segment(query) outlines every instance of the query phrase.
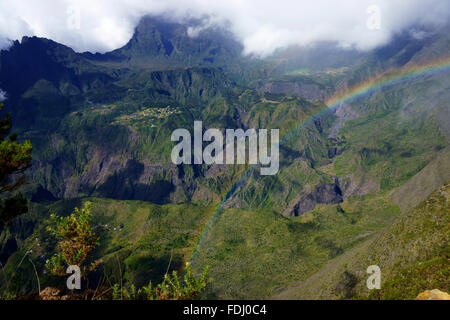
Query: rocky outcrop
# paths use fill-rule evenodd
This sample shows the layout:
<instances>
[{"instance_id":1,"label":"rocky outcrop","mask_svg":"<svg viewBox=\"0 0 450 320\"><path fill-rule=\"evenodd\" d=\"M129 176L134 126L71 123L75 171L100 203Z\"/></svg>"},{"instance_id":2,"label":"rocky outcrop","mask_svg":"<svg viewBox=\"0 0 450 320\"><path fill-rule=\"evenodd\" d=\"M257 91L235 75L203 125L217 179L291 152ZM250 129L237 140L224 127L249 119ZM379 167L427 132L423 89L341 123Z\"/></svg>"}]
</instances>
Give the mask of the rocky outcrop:
<instances>
[{"instance_id":1,"label":"rocky outcrop","mask_svg":"<svg viewBox=\"0 0 450 320\"><path fill-rule=\"evenodd\" d=\"M312 210L318 204L332 204L339 203L343 201L342 191L337 183L327 183L318 186L314 191L306 195L302 195L299 199L294 200L294 201L283 214L287 216L299 216L308 211Z\"/></svg>"},{"instance_id":2,"label":"rocky outcrop","mask_svg":"<svg viewBox=\"0 0 450 320\"><path fill-rule=\"evenodd\" d=\"M328 156L330 159L334 158L339 155L342 154L342 148L334 147L329 147L328 150Z\"/></svg>"},{"instance_id":3,"label":"rocky outcrop","mask_svg":"<svg viewBox=\"0 0 450 320\"><path fill-rule=\"evenodd\" d=\"M435 289L433 290L427 290L423 292L420 293L416 298L416 300L450 300L450 296L448 293L440 291L441 290Z\"/></svg>"}]
</instances>

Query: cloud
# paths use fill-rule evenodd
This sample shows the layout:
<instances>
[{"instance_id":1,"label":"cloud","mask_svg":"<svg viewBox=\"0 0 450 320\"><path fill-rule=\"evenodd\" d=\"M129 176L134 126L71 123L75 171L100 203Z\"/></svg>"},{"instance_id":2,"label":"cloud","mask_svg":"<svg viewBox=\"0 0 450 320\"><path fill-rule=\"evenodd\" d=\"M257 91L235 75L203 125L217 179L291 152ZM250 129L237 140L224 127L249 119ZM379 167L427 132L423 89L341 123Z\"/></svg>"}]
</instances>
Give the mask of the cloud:
<instances>
[{"instance_id":1,"label":"cloud","mask_svg":"<svg viewBox=\"0 0 450 320\"><path fill-rule=\"evenodd\" d=\"M332 41L343 47L351 47L363 50L370 49L388 42L395 33L413 26L436 26L448 23L450 15L450 2L446 0L360 0L356 1L344 0L316 0L312 1L290 0L232 0L222 1L200 0L66 0L35 0L0 1L0 47L7 47L9 39L19 39L25 35L46 37L70 46L78 51L104 52L123 46L131 37L140 18L146 14L163 15L177 21L193 18L207 18L205 23L209 26L215 25L227 27L244 44L246 54L268 55L278 48L294 45L306 45L319 41ZM195 36L201 32L201 28L190 29L190 35Z\"/></svg>"},{"instance_id":2,"label":"cloud","mask_svg":"<svg viewBox=\"0 0 450 320\"><path fill-rule=\"evenodd\" d=\"M6 92L4 91L0 88L0 103L6 100L7 96Z\"/></svg>"}]
</instances>

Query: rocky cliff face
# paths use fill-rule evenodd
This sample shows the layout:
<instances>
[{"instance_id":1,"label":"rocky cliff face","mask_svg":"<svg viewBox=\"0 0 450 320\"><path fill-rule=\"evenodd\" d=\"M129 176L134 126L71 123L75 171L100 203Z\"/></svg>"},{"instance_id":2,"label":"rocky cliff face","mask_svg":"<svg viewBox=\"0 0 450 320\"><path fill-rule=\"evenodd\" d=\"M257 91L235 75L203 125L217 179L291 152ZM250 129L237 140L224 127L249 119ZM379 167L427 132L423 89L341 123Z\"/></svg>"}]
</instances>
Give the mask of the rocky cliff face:
<instances>
[{"instance_id":1,"label":"rocky cliff face","mask_svg":"<svg viewBox=\"0 0 450 320\"><path fill-rule=\"evenodd\" d=\"M303 195L295 199L285 211L283 214L289 216L299 216L308 211L312 210L318 204L334 204L339 203L343 201L343 197L342 192L337 182L332 184L331 183L327 183L319 186L309 194Z\"/></svg>"},{"instance_id":2,"label":"rocky cliff face","mask_svg":"<svg viewBox=\"0 0 450 320\"><path fill-rule=\"evenodd\" d=\"M107 62L148 69L158 70L169 69L191 66L212 66L231 71L238 71L243 47L229 32L219 28L202 29L198 20L186 21L182 23L152 16L143 18L136 28L133 36L127 44L123 47L103 55L95 55L87 53L83 56L93 60Z\"/></svg>"}]
</instances>

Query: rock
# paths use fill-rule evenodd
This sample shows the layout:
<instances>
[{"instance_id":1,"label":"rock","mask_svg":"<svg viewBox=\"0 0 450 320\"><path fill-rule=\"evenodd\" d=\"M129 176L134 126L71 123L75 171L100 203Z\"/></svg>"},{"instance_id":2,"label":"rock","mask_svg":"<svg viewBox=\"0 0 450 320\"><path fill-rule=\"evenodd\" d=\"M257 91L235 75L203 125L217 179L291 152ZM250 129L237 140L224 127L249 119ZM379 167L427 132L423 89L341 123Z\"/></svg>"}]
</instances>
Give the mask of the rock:
<instances>
[{"instance_id":1,"label":"rock","mask_svg":"<svg viewBox=\"0 0 450 320\"><path fill-rule=\"evenodd\" d=\"M427 290L419 294L416 298L416 300L450 300L450 296L448 293L440 291L441 290L435 289L433 290Z\"/></svg>"},{"instance_id":2,"label":"rock","mask_svg":"<svg viewBox=\"0 0 450 320\"><path fill-rule=\"evenodd\" d=\"M45 289L40 292L39 296L41 300L60 300L60 296L61 290L57 288L53 287L46 287Z\"/></svg>"},{"instance_id":3,"label":"rock","mask_svg":"<svg viewBox=\"0 0 450 320\"><path fill-rule=\"evenodd\" d=\"M334 158L342 153L342 149L335 147L329 147L328 150L328 157L330 158Z\"/></svg>"},{"instance_id":4,"label":"rock","mask_svg":"<svg viewBox=\"0 0 450 320\"><path fill-rule=\"evenodd\" d=\"M321 185L320 185L312 192L306 195L303 195L299 198L295 199L293 203L286 209L283 215L288 216L299 216L308 211L312 210L318 204L334 204L339 203L343 201L342 192L338 184L339 183L326 183Z\"/></svg>"},{"instance_id":5,"label":"rock","mask_svg":"<svg viewBox=\"0 0 450 320\"><path fill-rule=\"evenodd\" d=\"M47 287L39 293L39 300L85 300L86 297L94 295L92 290L87 290L83 292L74 292L68 291L63 287L59 288L53 287ZM33 300L37 298L33 296L29 296L27 300Z\"/></svg>"}]
</instances>

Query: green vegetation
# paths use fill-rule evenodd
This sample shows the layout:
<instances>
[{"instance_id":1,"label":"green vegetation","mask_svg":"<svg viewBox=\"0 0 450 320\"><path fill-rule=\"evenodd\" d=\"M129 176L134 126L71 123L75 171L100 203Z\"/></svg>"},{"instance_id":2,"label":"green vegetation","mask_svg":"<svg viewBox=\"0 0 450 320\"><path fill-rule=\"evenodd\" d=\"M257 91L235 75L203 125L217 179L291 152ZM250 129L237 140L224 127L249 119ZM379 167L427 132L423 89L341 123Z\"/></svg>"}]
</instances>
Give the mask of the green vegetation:
<instances>
[{"instance_id":1,"label":"green vegetation","mask_svg":"<svg viewBox=\"0 0 450 320\"><path fill-rule=\"evenodd\" d=\"M57 245L60 251L57 255L52 257L46 267L53 275L66 276L66 269L68 266L75 265L80 267L82 271L82 275L86 276L88 272L93 271L102 261L96 261L87 267L83 265L90 256L97 243L100 235L95 232L92 225L92 220L91 203L87 201L81 209L75 208L73 213L69 216L65 217L58 217L54 214L49 215L53 224L47 227L47 231L54 234L59 241Z\"/></svg>"},{"instance_id":2,"label":"green vegetation","mask_svg":"<svg viewBox=\"0 0 450 320\"><path fill-rule=\"evenodd\" d=\"M388 225L399 213L399 209L391 205L386 196L356 196L348 199L340 205L319 205L313 210L302 216L287 218L280 215L272 210L226 209L203 241L193 262L194 270L204 265L211 265L211 283L206 290L206 297L225 299L238 299L247 297L262 298L270 297L299 279L305 279L316 271L331 259L354 247Z\"/></svg>"},{"instance_id":3,"label":"green vegetation","mask_svg":"<svg viewBox=\"0 0 450 320\"><path fill-rule=\"evenodd\" d=\"M450 184L446 183L420 203L417 207L401 215L385 228L372 236L360 239L360 243L343 254L332 259L317 272L303 281L295 283L285 290L274 296L280 299L299 299L307 297L317 299L414 299L421 292L426 290L439 289L445 292L450 291L449 274L449 237L450 233L449 208L448 204ZM367 275L366 270L369 265L378 265L381 270L381 290L368 290L366 286Z\"/></svg>"},{"instance_id":4,"label":"green vegetation","mask_svg":"<svg viewBox=\"0 0 450 320\"><path fill-rule=\"evenodd\" d=\"M27 200L20 194L10 194L15 191L25 183L24 171L31 166L31 155L32 147L30 141L26 141L21 145L17 140L18 136L14 133L8 136L12 125L10 113L7 113L4 118L0 118L0 204L0 228L11 221L15 217L27 211ZM0 112L4 105L0 104Z\"/></svg>"},{"instance_id":5,"label":"green vegetation","mask_svg":"<svg viewBox=\"0 0 450 320\"><path fill-rule=\"evenodd\" d=\"M82 290L89 299L96 297L100 299L193 299L204 290L208 282L207 276L209 268L205 267L199 275L193 273L187 262L200 228L208 214L208 209L192 205L182 206L171 205L161 206L131 201L122 201L103 199L88 199L80 209L76 208L68 215L79 200L64 201L52 204L48 209L41 206L32 208L40 222L41 227L20 245L24 248L33 248L19 252L10 259L4 270L14 276L0 287L2 297L16 297L27 292L34 291L36 287L57 286L65 283L65 279L55 276L67 276L64 269L69 265L81 265L83 279L88 279L92 286L98 287L97 294L92 294L93 290L89 287ZM30 284L31 288L23 288L24 281ZM190 211L190 216L181 214ZM50 233L56 237L56 243ZM35 267L37 273L31 272Z\"/></svg>"},{"instance_id":6,"label":"green vegetation","mask_svg":"<svg viewBox=\"0 0 450 320\"><path fill-rule=\"evenodd\" d=\"M167 117L172 114L177 113L177 110L172 108L169 106L165 108L147 108L129 115L124 115L118 118L113 124L117 123L120 124L128 124L126 123L147 119L162 119ZM155 126L153 123L151 126Z\"/></svg>"},{"instance_id":7,"label":"green vegetation","mask_svg":"<svg viewBox=\"0 0 450 320\"><path fill-rule=\"evenodd\" d=\"M431 122L427 121L424 115L411 117L396 110L388 112L380 112L349 121L345 124L340 133L346 140L346 151L335 160L334 166L337 175L342 176L359 175L377 185L382 191L389 190L399 186L421 170L433 157L437 152L446 146L446 140L438 128Z\"/></svg>"},{"instance_id":8,"label":"green vegetation","mask_svg":"<svg viewBox=\"0 0 450 320\"><path fill-rule=\"evenodd\" d=\"M216 30L204 30L196 39L188 37L185 25L145 18L127 46L106 54L81 54L47 39L25 38L0 55L0 82L8 94L8 105L14 117L15 129L26 142L19 143L11 130L11 116L0 119L0 295L10 298L29 294L44 286L63 286L63 278L53 277L71 263L90 265L99 258L104 262L85 276L91 287L105 288L104 298L136 299L243 298L412 298L419 290L436 288L447 291L448 227L448 203L443 192L426 198L448 179L449 113L449 77L447 73L429 74L380 89L341 104L337 110L329 110L324 102L338 91L362 83L383 71L433 60L448 49L448 33L425 39L433 44L417 47L408 40L369 54L346 53L328 46L317 51L286 50L262 61L241 56L242 46ZM258 166L174 165L170 159L172 130L179 128L193 129L194 120L202 120L205 128L280 128L280 170L276 176L260 176ZM378 263L383 273L383 289L377 293L365 290L366 267ZM19 188L31 160L31 142L35 164L26 173L33 184ZM23 192L26 196L10 202L11 191ZM50 217L56 238L45 230ZM206 287L206 266L211 266L209 283ZM25 211L28 199L28 213L10 220ZM30 64L38 56L40 63Z\"/></svg>"},{"instance_id":9,"label":"green vegetation","mask_svg":"<svg viewBox=\"0 0 450 320\"><path fill-rule=\"evenodd\" d=\"M196 298L206 287L208 283L207 276L209 268L207 266L199 276L194 276L190 267L187 265L184 276L179 276L176 270L171 273L173 274L165 274L162 282L155 287L153 287L151 283L148 285L138 289L132 284L129 289L121 289L120 285L115 284L113 288L113 300L135 300L139 299L152 300L191 300Z\"/></svg>"},{"instance_id":10,"label":"green vegetation","mask_svg":"<svg viewBox=\"0 0 450 320\"><path fill-rule=\"evenodd\" d=\"M446 292L450 291L450 210L448 203L450 199L450 182L447 182L423 201L416 207L399 218L372 247L370 258L378 263L382 269L384 278L381 290L369 293L368 297L372 299L414 299L422 291L436 289Z\"/></svg>"},{"instance_id":11,"label":"green vegetation","mask_svg":"<svg viewBox=\"0 0 450 320\"><path fill-rule=\"evenodd\" d=\"M53 212L57 221L70 221L80 215L86 216L85 209L74 210L75 207L84 207L82 203L91 202L92 224L93 230L101 237L86 262L102 260L102 264L89 273L90 284L111 287L116 283L123 284L123 288L128 288L132 283L138 288L145 286L149 283L158 284L162 282L166 273L176 271L180 274L185 273L185 267L204 225L205 225L215 207L205 207L197 204L175 205L158 205L137 201L125 201L106 199L89 198L58 201L50 204L32 204L29 212L22 217L37 226L32 233L18 243L20 250L11 256L3 270L12 277L6 282L2 282L0 290L17 296L35 291L38 285L31 260L34 264L39 275L41 288L48 286L57 286L65 283L63 278L59 279L48 273L46 260L51 261L60 251L58 243L47 231L48 219ZM83 218L83 226L80 230L88 226ZM72 215L73 211L79 212Z\"/></svg>"},{"instance_id":12,"label":"green vegetation","mask_svg":"<svg viewBox=\"0 0 450 320\"><path fill-rule=\"evenodd\" d=\"M358 298L364 298L380 300L411 300L416 298L420 292L432 289L440 289L441 291L448 292L450 288L449 278L450 278L449 256L448 256L439 257L425 261L412 264L402 269L395 270L383 284L382 290L373 290L367 297L363 296Z\"/></svg>"}]
</instances>

